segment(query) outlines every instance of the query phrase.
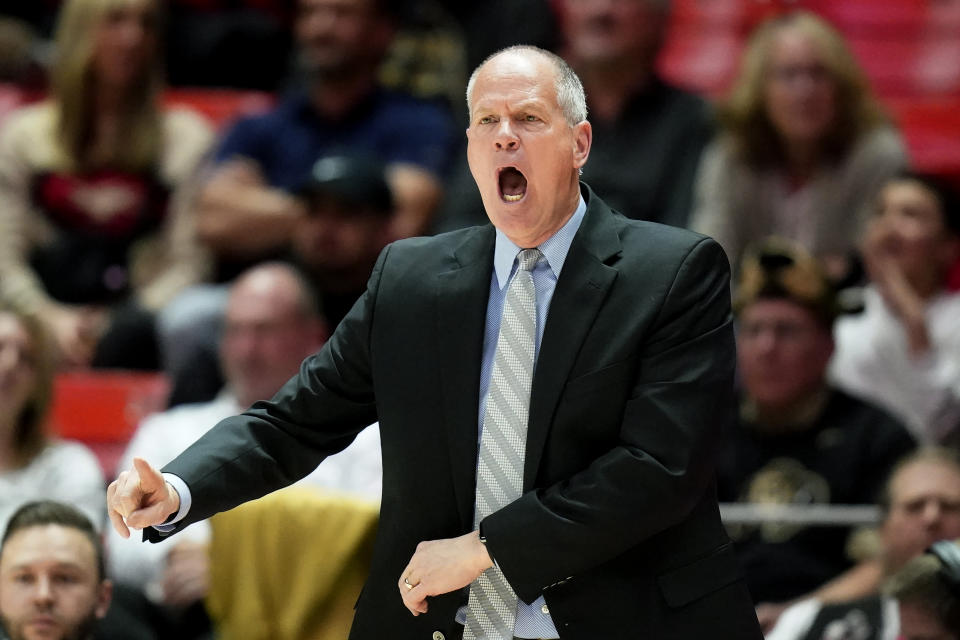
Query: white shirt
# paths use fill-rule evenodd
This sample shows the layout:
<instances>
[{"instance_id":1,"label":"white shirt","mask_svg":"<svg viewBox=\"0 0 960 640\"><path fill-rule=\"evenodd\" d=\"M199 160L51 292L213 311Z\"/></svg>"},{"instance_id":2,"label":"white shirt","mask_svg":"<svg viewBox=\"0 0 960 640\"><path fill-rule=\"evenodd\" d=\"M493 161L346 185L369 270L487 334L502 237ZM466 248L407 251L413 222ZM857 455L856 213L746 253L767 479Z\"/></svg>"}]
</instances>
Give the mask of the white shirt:
<instances>
[{"instance_id":1,"label":"white shirt","mask_svg":"<svg viewBox=\"0 0 960 640\"><path fill-rule=\"evenodd\" d=\"M78 442L57 440L49 443L27 467L12 471L0 472L0 536L5 531L9 519L18 508L27 502L44 499L61 501L76 507L87 516L98 530L102 530L106 515L104 497L105 482L97 458L88 448Z\"/></svg>"},{"instance_id":2,"label":"white shirt","mask_svg":"<svg viewBox=\"0 0 960 640\"><path fill-rule=\"evenodd\" d=\"M841 318L835 325L835 351L828 373L830 380L844 390L871 400L900 419L920 442L942 442L960 423L960 293L944 292L927 302L925 311L927 327L932 346L929 352L918 358L910 356L906 335L901 323L891 312L877 290L871 286L865 290L865 309L862 314Z\"/></svg>"},{"instance_id":3,"label":"white shirt","mask_svg":"<svg viewBox=\"0 0 960 640\"><path fill-rule=\"evenodd\" d=\"M806 637L824 604L817 599L805 599L791 606L784 611L771 631L765 635L765 640L800 640ZM882 640L897 640L899 633L899 615L897 603L893 599L884 598L882 602L882 626L881 633L878 637Z\"/></svg>"}]
</instances>

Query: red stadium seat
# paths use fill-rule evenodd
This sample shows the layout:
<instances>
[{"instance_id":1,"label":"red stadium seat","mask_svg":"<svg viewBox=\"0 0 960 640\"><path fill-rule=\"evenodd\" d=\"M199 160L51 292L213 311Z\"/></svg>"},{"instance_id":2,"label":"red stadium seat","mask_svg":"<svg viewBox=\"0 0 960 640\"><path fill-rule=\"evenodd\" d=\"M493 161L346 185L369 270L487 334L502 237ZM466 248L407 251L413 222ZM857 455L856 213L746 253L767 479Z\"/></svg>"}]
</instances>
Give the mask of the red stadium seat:
<instances>
[{"instance_id":1,"label":"red stadium seat","mask_svg":"<svg viewBox=\"0 0 960 640\"><path fill-rule=\"evenodd\" d=\"M140 421L146 416L164 408L169 390L169 382L163 374L119 371L60 372L55 378L51 419L52 431L61 437L80 441L94 451L108 479L114 475L117 462Z\"/></svg>"}]
</instances>

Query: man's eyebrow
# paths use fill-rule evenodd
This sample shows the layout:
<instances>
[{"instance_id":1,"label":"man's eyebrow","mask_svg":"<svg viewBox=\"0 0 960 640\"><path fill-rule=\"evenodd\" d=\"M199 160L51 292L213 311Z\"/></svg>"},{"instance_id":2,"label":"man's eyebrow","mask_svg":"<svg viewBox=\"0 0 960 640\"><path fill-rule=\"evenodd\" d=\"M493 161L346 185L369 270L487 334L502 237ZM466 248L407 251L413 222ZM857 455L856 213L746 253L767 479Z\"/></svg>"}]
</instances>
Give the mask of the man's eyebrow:
<instances>
[{"instance_id":1,"label":"man's eyebrow","mask_svg":"<svg viewBox=\"0 0 960 640\"><path fill-rule=\"evenodd\" d=\"M84 570L84 566L80 562L63 560L61 561L55 561L53 567L57 569L74 569L82 572ZM16 571L35 568L36 564L30 561L18 563L14 562L8 570Z\"/></svg>"}]
</instances>

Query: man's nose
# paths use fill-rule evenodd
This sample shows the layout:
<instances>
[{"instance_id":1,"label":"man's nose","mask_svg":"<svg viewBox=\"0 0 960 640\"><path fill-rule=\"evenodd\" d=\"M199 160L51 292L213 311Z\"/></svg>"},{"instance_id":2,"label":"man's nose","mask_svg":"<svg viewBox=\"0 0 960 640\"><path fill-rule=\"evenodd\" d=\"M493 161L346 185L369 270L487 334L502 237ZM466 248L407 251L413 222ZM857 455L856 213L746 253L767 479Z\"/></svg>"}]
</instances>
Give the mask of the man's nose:
<instances>
[{"instance_id":1,"label":"man's nose","mask_svg":"<svg viewBox=\"0 0 960 640\"><path fill-rule=\"evenodd\" d=\"M48 577L42 576L36 580L34 595L34 601L39 604L53 602L53 589L51 581Z\"/></svg>"},{"instance_id":2,"label":"man's nose","mask_svg":"<svg viewBox=\"0 0 960 640\"><path fill-rule=\"evenodd\" d=\"M495 138L495 146L497 150L515 150L519 145L519 140L513 130L509 119L504 118L500 123L497 130Z\"/></svg>"},{"instance_id":3,"label":"man's nose","mask_svg":"<svg viewBox=\"0 0 960 640\"><path fill-rule=\"evenodd\" d=\"M925 502L923 510L923 519L925 524L929 527L936 526L940 521L942 514L942 506L939 500L929 500Z\"/></svg>"}]
</instances>

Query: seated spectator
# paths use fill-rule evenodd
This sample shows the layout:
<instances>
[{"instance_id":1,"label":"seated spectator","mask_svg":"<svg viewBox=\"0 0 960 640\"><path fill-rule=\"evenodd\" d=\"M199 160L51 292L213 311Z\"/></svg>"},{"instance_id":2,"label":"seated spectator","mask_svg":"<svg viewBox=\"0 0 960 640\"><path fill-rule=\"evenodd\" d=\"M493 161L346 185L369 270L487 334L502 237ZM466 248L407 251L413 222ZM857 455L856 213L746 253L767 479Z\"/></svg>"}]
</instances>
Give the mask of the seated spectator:
<instances>
[{"instance_id":1,"label":"seated spectator","mask_svg":"<svg viewBox=\"0 0 960 640\"><path fill-rule=\"evenodd\" d=\"M333 156L318 160L305 184L299 191L305 214L296 227L292 238L291 261L301 269L310 281L333 330L364 291L377 258L390 239L390 219L394 208L392 193L387 183L384 165L371 158L359 156Z\"/></svg>"},{"instance_id":2,"label":"seated spectator","mask_svg":"<svg viewBox=\"0 0 960 640\"><path fill-rule=\"evenodd\" d=\"M84 640L94 640L96 623L105 616L110 605L112 586L105 576L103 550L100 537L92 523L79 511L69 505L50 501L24 504L12 517L0 544L0 622L9 640L38 640L42 638ZM125 638L137 638L131 632Z\"/></svg>"},{"instance_id":3,"label":"seated spectator","mask_svg":"<svg viewBox=\"0 0 960 640\"><path fill-rule=\"evenodd\" d=\"M871 284L866 288L864 313L840 319L835 328L836 349L829 373L836 386L868 398L900 418L920 441L943 443L956 436L960 422L960 292L946 290L950 270L960 257L960 196L949 186L932 177L916 174L904 174L888 182L880 194L877 210L868 227L863 253Z\"/></svg>"},{"instance_id":4,"label":"seated spectator","mask_svg":"<svg viewBox=\"0 0 960 640\"><path fill-rule=\"evenodd\" d=\"M664 82L655 69L669 18L669 3L662 0L636 0L629 2L610 2L606 0L563 0L554 3L559 10L562 41L560 52L582 80L586 92L593 136L589 162L583 169L582 180L603 196L610 206L630 218L650 220L685 227L691 210L694 175L702 152L712 133L712 115L705 100ZM462 159L452 174L436 228L444 230L488 222L479 195L465 160L467 154L460 154Z\"/></svg>"},{"instance_id":5,"label":"seated spectator","mask_svg":"<svg viewBox=\"0 0 960 640\"><path fill-rule=\"evenodd\" d=\"M390 179L397 203L392 232L394 238L415 235L426 229L441 194L441 176L450 158L453 143L452 122L445 109L400 93L386 90L378 82L377 73L395 30L387 0L299 0L299 12L295 21L295 35L306 74L305 84L269 113L239 121L221 141L197 201L200 236L217 255L219 281L227 281L253 263L279 256L287 252L292 232L304 212L293 192L305 181L316 158L337 153L371 153L390 166Z\"/></svg>"},{"instance_id":6,"label":"seated spectator","mask_svg":"<svg viewBox=\"0 0 960 640\"><path fill-rule=\"evenodd\" d=\"M239 413L260 399L269 399L298 369L301 361L321 347L326 337L326 327L318 308L317 300L305 279L287 264L267 263L242 274L231 288L219 358L228 384L213 402L183 405L150 417L141 424L120 462L120 468L130 468L135 457L148 455L152 458L169 462L223 418ZM170 613L170 624L177 624L185 609L200 602L209 588L208 523L202 522L188 528L177 544L144 545L136 535L124 540L115 531L108 536L110 576L119 583L144 591L149 599ZM381 478L378 430L366 429L345 452L331 458L304 482L349 492L379 500ZM178 627L174 635L179 638L191 637L195 630ZM197 620L191 616L184 617L192 625Z\"/></svg>"},{"instance_id":7,"label":"seated spectator","mask_svg":"<svg viewBox=\"0 0 960 640\"><path fill-rule=\"evenodd\" d=\"M186 201L189 181L212 136L204 120L184 110L166 111L161 108L158 28L160 9L156 0L113 1L67 0L61 12L55 39L57 54L52 74L52 96L47 100L10 114L0 134L0 293L38 311L50 325L67 365L157 369L158 363L153 315L176 291L202 277L204 257L193 237L193 221Z\"/></svg>"},{"instance_id":8,"label":"seated spectator","mask_svg":"<svg viewBox=\"0 0 960 640\"><path fill-rule=\"evenodd\" d=\"M799 243L823 262L832 281L852 278L859 228L883 183L906 164L903 142L881 113L881 108L869 91L867 80L838 32L821 19L807 12L797 12L768 20L751 35L733 89L718 111L722 133L705 151L697 179L692 228L718 239L734 265L739 264L745 247L770 235L779 235Z\"/></svg>"},{"instance_id":9,"label":"seated spectator","mask_svg":"<svg viewBox=\"0 0 960 640\"><path fill-rule=\"evenodd\" d=\"M98 461L88 449L79 443L57 440L48 436L45 429L52 391L53 371L53 350L47 331L39 319L0 300L0 533L13 512L25 502L45 498L60 500L76 506L100 528L104 518L103 489L105 484Z\"/></svg>"},{"instance_id":10,"label":"seated spectator","mask_svg":"<svg viewBox=\"0 0 960 640\"><path fill-rule=\"evenodd\" d=\"M874 503L893 464L914 447L912 438L902 425L878 408L830 386L824 376L833 349L832 326L838 309L833 291L815 259L785 241L769 240L745 258L735 305L738 325L737 356L742 386L740 424L728 435L717 460L720 501L796 505ZM814 527L800 524L771 522L759 525L729 526L752 596L757 604L784 602L810 592L853 566L845 550L851 531L847 526Z\"/></svg>"},{"instance_id":11,"label":"seated spectator","mask_svg":"<svg viewBox=\"0 0 960 640\"><path fill-rule=\"evenodd\" d=\"M899 637L903 640L960 640L960 544L956 541L940 541L932 546L928 553L912 561L892 578L886 589L887 593L898 602L901 632Z\"/></svg>"},{"instance_id":12,"label":"seated spectator","mask_svg":"<svg viewBox=\"0 0 960 640\"><path fill-rule=\"evenodd\" d=\"M899 461L887 482L880 504L883 510L883 521L880 528L880 561L882 569L868 595L843 602L826 603L819 597L804 600L792 606L783 613L774 629L766 636L767 640L829 640L833 638L857 638L861 640L883 640L896 637L899 626L896 602L880 594L880 582L890 577L912 559L919 556L935 541L960 537L960 459L954 451L937 448L925 448Z\"/></svg>"}]
</instances>

